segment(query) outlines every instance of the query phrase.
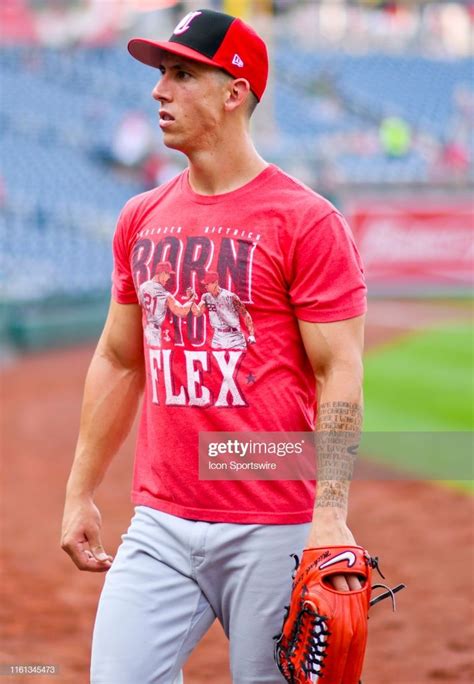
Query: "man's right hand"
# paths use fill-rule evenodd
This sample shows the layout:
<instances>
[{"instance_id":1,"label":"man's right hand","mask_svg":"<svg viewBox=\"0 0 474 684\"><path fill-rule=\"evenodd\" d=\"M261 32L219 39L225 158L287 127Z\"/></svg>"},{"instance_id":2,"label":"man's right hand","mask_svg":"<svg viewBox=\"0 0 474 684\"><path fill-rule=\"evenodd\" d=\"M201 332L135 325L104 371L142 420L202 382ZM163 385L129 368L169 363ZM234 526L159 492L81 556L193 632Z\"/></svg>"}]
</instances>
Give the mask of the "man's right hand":
<instances>
[{"instance_id":1,"label":"man's right hand","mask_svg":"<svg viewBox=\"0 0 474 684\"><path fill-rule=\"evenodd\" d=\"M72 559L76 566L81 570L93 572L103 572L108 570L114 558L106 553L101 541L100 531L101 527L101 514L91 498L68 496L66 500L62 526L61 547Z\"/></svg>"}]
</instances>

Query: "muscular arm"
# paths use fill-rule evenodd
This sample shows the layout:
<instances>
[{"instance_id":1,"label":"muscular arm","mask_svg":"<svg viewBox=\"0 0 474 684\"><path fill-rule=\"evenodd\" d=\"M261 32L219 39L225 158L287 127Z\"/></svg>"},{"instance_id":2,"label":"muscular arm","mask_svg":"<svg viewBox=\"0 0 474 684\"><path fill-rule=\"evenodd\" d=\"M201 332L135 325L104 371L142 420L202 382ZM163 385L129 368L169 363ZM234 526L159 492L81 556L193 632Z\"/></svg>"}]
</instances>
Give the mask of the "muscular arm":
<instances>
[{"instance_id":1,"label":"muscular arm","mask_svg":"<svg viewBox=\"0 0 474 684\"><path fill-rule=\"evenodd\" d=\"M236 310L242 317L244 321L248 331L249 335L254 336L254 326L253 321L248 311L244 305L239 298L236 298L234 304Z\"/></svg>"},{"instance_id":2,"label":"muscular arm","mask_svg":"<svg viewBox=\"0 0 474 684\"><path fill-rule=\"evenodd\" d=\"M178 302L171 294L167 300L168 307L172 313L180 317L186 317L193 305L193 300L190 300L183 305Z\"/></svg>"},{"instance_id":3,"label":"muscular arm","mask_svg":"<svg viewBox=\"0 0 474 684\"><path fill-rule=\"evenodd\" d=\"M103 478L110 463L131 428L138 406L144 383L144 365L142 339L141 308L137 305L121 305L112 301L106 323L91 362L86 378L78 439L73 463L67 486L61 545L80 569L98 571L107 569L110 564L100 542L100 514L93 502L95 492Z\"/></svg>"},{"instance_id":4,"label":"muscular arm","mask_svg":"<svg viewBox=\"0 0 474 684\"><path fill-rule=\"evenodd\" d=\"M318 449L318 462L316 500L308 546L318 546L354 544L354 539L346 524L349 492L355 455L362 425L362 381L363 377L362 360L364 329L364 316L345 321L323 324L299 321L302 338L316 378L318 401L318 415L316 427L316 438Z\"/></svg>"}]
</instances>

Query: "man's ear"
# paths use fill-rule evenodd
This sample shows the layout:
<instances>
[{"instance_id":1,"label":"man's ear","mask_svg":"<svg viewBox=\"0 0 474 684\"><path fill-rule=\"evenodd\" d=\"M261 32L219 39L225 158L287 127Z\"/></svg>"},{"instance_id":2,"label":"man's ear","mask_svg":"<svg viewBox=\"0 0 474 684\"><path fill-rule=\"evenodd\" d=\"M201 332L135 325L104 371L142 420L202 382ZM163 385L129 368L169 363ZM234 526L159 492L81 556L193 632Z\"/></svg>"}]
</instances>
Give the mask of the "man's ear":
<instances>
[{"instance_id":1,"label":"man's ear","mask_svg":"<svg viewBox=\"0 0 474 684\"><path fill-rule=\"evenodd\" d=\"M246 78L240 78L232 81L229 85L228 95L224 104L225 109L230 112L235 110L245 103L250 93L250 85Z\"/></svg>"}]
</instances>

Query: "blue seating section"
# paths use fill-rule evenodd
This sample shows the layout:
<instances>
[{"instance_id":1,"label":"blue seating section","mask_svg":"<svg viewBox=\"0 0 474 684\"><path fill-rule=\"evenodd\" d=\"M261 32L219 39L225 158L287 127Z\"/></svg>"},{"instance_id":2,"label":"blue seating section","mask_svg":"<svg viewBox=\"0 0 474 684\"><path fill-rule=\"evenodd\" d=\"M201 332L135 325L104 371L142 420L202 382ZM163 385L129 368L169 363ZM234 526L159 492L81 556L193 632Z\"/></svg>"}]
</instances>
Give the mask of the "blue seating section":
<instances>
[{"instance_id":1,"label":"blue seating section","mask_svg":"<svg viewBox=\"0 0 474 684\"><path fill-rule=\"evenodd\" d=\"M146 94L146 77L152 87L155 74L136 65L120 51L72 49L65 51L12 48L0 52L0 173L5 189L5 206L0 211L0 240L1 254L0 292L8 300L31 300L60 295L86 295L109 287L112 264L111 240L118 213L128 198L144 190L141 184L126 179L103 162L104 153L110 150L115 130L127 111L148 108L151 118L156 110Z\"/></svg>"},{"instance_id":2,"label":"blue seating section","mask_svg":"<svg viewBox=\"0 0 474 684\"><path fill-rule=\"evenodd\" d=\"M412 56L390 56L373 53L363 56L346 55L339 53L329 54L305 53L288 48L279 51L276 56L275 67L279 75L284 74L285 87L293 96L291 104L297 107L291 111L293 115L304 116L300 125L303 130L314 127L314 121L308 115L319 110L324 98L315 96L314 85L323 79L334 83L334 89L345 101L347 105L357 107L375 120L387 115L399 114L415 127L422 127L435 134L443 136L454 112L454 88L461 83L472 89L473 59L444 61ZM277 111L282 117L279 122L285 129L285 110L277 107ZM300 67L304 63L304 73Z\"/></svg>"},{"instance_id":3,"label":"blue seating section","mask_svg":"<svg viewBox=\"0 0 474 684\"><path fill-rule=\"evenodd\" d=\"M419 133L430 137L434 145L441 145L452 136L456 119L455 90L460 86L472 91L473 59L445 61L415 56L395 56L372 53L362 56L347 55L342 53L322 54L295 50L294 45L281 46L276 55L275 68L277 75L275 93L277 104L275 110L278 126L285 137L301 141L306 152L317 158L328 156L338 167L343 177L359 183L430 182L429 165L418 144ZM377 141L380 122L387 116L400 117L409 125L414 135L413 148L407 156L397 161L387 158L379 151L361 150L357 155L348 153L343 142L331 151L331 141L334 134L371 135ZM474 138L465 142L472 156L474 152Z\"/></svg>"},{"instance_id":4,"label":"blue seating section","mask_svg":"<svg viewBox=\"0 0 474 684\"><path fill-rule=\"evenodd\" d=\"M118 125L127 112L141 110L152 122L158 109L149 94L159 73L135 63L121 46L114 49L71 48L67 50L32 48L4 48L0 53L0 138L1 176L5 197L0 212L0 235L2 251L0 290L8 299L35 299L53 295L91 292L109 286L111 265L110 242L118 212L129 197L143 190L142 186L104 163ZM262 139L261 150L269 159L282 163L295 157L310 166L328 158L341 177L355 183L429 183L430 173L426 156L415 144L404 159L388 159L381 150L347 145L347 140L368 134L377 145L379 123L386 115L402 116L416 134L422 132L441 144L455 121L455 91L459 86L472 87L472 60L439 61L413 56L322 54L305 52L280 43L274 53L274 111L278 135L267 144Z\"/></svg>"},{"instance_id":5,"label":"blue seating section","mask_svg":"<svg viewBox=\"0 0 474 684\"><path fill-rule=\"evenodd\" d=\"M62 221L59 214L54 217L36 212L23 217L19 212L0 213L1 255L1 293L4 301L25 301L32 302L63 295L83 297L108 287L112 265L109 240L94 231L88 230L75 230L71 217L65 216Z\"/></svg>"}]
</instances>

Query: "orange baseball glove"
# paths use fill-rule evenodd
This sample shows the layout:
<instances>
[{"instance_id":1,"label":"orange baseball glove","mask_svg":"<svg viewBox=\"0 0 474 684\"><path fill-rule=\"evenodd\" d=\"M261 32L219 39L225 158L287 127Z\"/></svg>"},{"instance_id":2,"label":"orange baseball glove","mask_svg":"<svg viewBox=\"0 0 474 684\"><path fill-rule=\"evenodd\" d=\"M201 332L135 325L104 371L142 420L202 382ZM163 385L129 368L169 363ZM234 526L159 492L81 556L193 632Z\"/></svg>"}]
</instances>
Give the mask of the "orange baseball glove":
<instances>
[{"instance_id":1,"label":"orange baseball glove","mask_svg":"<svg viewBox=\"0 0 474 684\"><path fill-rule=\"evenodd\" d=\"M286 612L281 633L275 637L275 658L282 675L289 684L310 684L321 681L325 684L359 684L367 642L367 623L368 611L371 604L372 568L378 568L377 558L372 559L363 548L356 546L333 546L335 547L305 549L299 565L297 556L290 605L286 607ZM355 591L336 591L329 580L335 574L353 574L359 578L363 588ZM392 590L384 585L374 585L376 587L385 586L386 592L372 600L372 604L389 596L400 590L405 585L399 585Z\"/></svg>"}]
</instances>

